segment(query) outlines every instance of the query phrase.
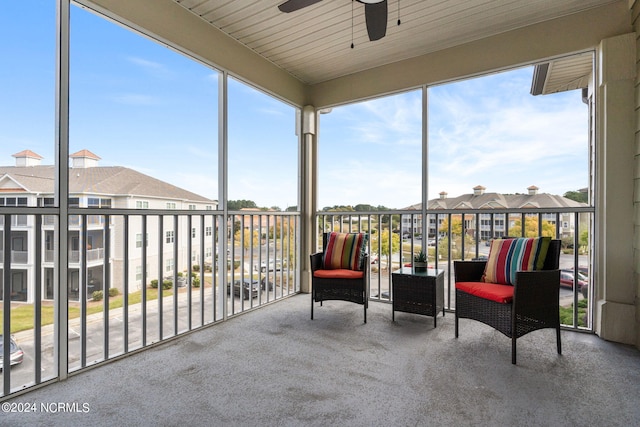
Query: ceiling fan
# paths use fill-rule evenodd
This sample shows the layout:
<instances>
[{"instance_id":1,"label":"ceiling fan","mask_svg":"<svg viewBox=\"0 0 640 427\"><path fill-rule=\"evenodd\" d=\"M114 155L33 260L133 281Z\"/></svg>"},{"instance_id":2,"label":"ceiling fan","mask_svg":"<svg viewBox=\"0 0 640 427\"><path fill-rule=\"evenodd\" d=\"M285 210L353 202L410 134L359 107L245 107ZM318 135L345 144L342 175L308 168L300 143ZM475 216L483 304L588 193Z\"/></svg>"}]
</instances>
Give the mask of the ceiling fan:
<instances>
[{"instance_id":1,"label":"ceiling fan","mask_svg":"<svg viewBox=\"0 0 640 427\"><path fill-rule=\"evenodd\" d=\"M387 0L355 0L365 5L365 17L368 35L370 40L373 41L383 38L386 34L388 14ZM288 0L278 6L279 10L286 13L294 12L322 1L323 0Z\"/></svg>"}]
</instances>

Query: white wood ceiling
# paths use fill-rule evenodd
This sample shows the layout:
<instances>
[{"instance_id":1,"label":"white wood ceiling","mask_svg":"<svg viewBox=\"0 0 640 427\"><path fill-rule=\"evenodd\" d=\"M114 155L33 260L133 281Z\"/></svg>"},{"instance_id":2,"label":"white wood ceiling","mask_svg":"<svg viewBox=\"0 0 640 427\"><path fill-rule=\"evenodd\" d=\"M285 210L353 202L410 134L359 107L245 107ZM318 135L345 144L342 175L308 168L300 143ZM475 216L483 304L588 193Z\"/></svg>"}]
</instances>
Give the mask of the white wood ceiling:
<instances>
[{"instance_id":1,"label":"white wood ceiling","mask_svg":"<svg viewBox=\"0 0 640 427\"><path fill-rule=\"evenodd\" d=\"M364 18L364 5L350 0L325 0L293 13L282 13L276 7L285 0L173 0L207 22L304 82L314 84L382 65L421 55L587 9L614 2L616 0L388 0L389 17L386 38L373 42L368 40ZM397 26L398 14L402 24ZM351 48L352 39L355 47Z\"/></svg>"}]
</instances>

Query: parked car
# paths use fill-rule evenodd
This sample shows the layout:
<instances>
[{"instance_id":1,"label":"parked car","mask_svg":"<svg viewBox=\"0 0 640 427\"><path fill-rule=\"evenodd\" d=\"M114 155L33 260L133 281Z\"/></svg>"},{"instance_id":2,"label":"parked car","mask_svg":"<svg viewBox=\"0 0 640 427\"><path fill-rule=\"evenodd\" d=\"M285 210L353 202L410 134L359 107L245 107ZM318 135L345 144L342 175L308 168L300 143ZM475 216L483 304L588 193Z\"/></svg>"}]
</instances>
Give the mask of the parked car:
<instances>
[{"instance_id":1,"label":"parked car","mask_svg":"<svg viewBox=\"0 0 640 427\"><path fill-rule=\"evenodd\" d=\"M574 271L570 270L561 270L560 286L564 287L573 288L574 282ZM588 278L579 272L578 273L578 291L584 286L588 286Z\"/></svg>"},{"instance_id":2,"label":"parked car","mask_svg":"<svg viewBox=\"0 0 640 427\"><path fill-rule=\"evenodd\" d=\"M10 341L10 364L11 366L19 364L23 361L24 354L20 346L18 345L13 336L10 336L9 343ZM3 335L0 335L0 372L3 368L4 364L3 354L4 356L4 344Z\"/></svg>"},{"instance_id":3,"label":"parked car","mask_svg":"<svg viewBox=\"0 0 640 427\"><path fill-rule=\"evenodd\" d=\"M260 265L260 270L261 272L274 271L279 271L282 269L283 265L282 261L279 259L274 259L276 260L269 260L268 264L266 261L262 261ZM257 266L258 265L254 266L254 270L257 270Z\"/></svg>"},{"instance_id":4,"label":"parked car","mask_svg":"<svg viewBox=\"0 0 640 427\"><path fill-rule=\"evenodd\" d=\"M580 273L586 277L590 276L589 275L589 268L586 266L579 266L578 269L579 273ZM574 269L572 266L571 271L575 270Z\"/></svg>"},{"instance_id":5,"label":"parked car","mask_svg":"<svg viewBox=\"0 0 640 427\"><path fill-rule=\"evenodd\" d=\"M251 298L256 298L258 295L260 284L257 279L244 278L242 281L242 293L244 299L249 299L251 294ZM241 293L241 280L236 280L233 285L234 296L240 297ZM230 285L228 285L227 290L227 294L230 295Z\"/></svg>"}]
</instances>

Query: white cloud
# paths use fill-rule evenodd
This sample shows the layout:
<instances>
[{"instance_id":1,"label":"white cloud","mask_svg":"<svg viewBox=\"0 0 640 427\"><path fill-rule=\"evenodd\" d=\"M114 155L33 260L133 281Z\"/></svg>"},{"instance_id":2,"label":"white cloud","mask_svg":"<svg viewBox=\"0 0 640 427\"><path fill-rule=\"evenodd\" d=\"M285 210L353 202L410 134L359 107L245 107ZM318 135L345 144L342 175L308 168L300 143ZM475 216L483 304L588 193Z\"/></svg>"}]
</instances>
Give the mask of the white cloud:
<instances>
[{"instance_id":1,"label":"white cloud","mask_svg":"<svg viewBox=\"0 0 640 427\"><path fill-rule=\"evenodd\" d=\"M435 87L429 89L429 198L436 198L443 189L452 197L471 192L474 186L482 184L490 191L507 193L524 192L529 185L537 185L542 192L557 194L587 186L588 172L588 111L577 92L534 97L529 94L531 68ZM338 108L324 118L320 130L320 205L368 203L400 208L420 202L422 105L420 92L416 91Z\"/></svg>"}]
</instances>

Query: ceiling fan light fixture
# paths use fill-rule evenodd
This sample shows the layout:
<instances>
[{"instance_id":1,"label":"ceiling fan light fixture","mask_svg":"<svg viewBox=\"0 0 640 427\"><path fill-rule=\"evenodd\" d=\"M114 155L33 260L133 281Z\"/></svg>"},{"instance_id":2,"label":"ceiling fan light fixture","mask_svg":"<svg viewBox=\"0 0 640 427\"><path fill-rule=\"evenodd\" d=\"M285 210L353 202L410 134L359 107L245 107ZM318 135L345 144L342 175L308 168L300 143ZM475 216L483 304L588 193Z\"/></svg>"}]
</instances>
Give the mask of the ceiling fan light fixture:
<instances>
[{"instance_id":1,"label":"ceiling fan light fixture","mask_svg":"<svg viewBox=\"0 0 640 427\"><path fill-rule=\"evenodd\" d=\"M386 0L355 0L357 1L364 4L373 4L380 3Z\"/></svg>"}]
</instances>

